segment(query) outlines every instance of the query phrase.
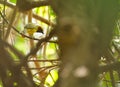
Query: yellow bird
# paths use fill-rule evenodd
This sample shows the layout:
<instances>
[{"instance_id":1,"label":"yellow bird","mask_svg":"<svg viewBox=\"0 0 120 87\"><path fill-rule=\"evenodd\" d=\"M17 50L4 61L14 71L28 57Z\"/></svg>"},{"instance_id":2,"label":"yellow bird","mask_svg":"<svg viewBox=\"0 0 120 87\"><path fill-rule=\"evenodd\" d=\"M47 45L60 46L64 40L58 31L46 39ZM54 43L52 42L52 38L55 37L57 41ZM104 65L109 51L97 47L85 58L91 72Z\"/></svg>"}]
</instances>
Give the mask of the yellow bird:
<instances>
[{"instance_id":1,"label":"yellow bird","mask_svg":"<svg viewBox=\"0 0 120 87\"><path fill-rule=\"evenodd\" d=\"M36 32L38 32L43 34L43 29L41 28L42 27L34 23L29 23L25 25L24 28L27 33L31 36L34 36L32 35Z\"/></svg>"}]
</instances>

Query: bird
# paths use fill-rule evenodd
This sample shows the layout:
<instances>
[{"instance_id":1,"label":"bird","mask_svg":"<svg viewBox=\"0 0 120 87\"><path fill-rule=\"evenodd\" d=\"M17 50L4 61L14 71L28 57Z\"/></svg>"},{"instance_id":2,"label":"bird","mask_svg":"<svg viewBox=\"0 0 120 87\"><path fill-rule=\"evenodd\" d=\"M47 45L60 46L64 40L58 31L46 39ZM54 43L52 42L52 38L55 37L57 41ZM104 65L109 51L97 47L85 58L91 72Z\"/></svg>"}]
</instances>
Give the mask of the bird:
<instances>
[{"instance_id":1,"label":"bird","mask_svg":"<svg viewBox=\"0 0 120 87\"><path fill-rule=\"evenodd\" d=\"M40 25L33 23L29 23L24 26L24 31L28 33L30 35L28 36L33 36L33 34L37 32L37 33L41 33L44 34L43 29Z\"/></svg>"}]
</instances>

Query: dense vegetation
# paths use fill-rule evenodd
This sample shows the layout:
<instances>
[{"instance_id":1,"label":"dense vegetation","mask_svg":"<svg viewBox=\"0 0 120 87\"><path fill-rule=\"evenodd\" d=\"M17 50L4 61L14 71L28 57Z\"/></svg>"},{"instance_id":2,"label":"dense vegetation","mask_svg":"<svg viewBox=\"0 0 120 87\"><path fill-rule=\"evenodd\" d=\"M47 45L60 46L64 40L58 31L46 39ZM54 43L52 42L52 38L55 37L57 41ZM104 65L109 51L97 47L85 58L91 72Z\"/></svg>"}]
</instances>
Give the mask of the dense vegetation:
<instances>
[{"instance_id":1,"label":"dense vegetation","mask_svg":"<svg viewBox=\"0 0 120 87\"><path fill-rule=\"evenodd\" d=\"M120 31L119 8L119 0L75 0L0 0L0 61L0 87L61 87L119 87L120 85ZM43 33L37 32L30 34L25 27L29 23L34 23L34 25L39 25L43 29ZM31 29L30 32L34 32Z\"/></svg>"}]
</instances>

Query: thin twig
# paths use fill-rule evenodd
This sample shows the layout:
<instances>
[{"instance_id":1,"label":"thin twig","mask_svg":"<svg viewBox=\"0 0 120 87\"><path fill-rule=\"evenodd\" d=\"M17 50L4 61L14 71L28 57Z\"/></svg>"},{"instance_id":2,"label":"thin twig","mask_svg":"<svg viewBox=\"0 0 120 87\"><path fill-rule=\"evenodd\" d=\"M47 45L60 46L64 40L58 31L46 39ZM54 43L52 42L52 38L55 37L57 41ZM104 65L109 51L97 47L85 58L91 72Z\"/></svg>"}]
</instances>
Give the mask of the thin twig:
<instances>
[{"instance_id":1,"label":"thin twig","mask_svg":"<svg viewBox=\"0 0 120 87\"><path fill-rule=\"evenodd\" d=\"M0 42L4 44L6 47L10 48L10 52L11 51L16 55L17 55L19 59L23 59L25 56L20 52L12 46L6 42L2 40L0 40Z\"/></svg>"},{"instance_id":2,"label":"thin twig","mask_svg":"<svg viewBox=\"0 0 120 87\"><path fill-rule=\"evenodd\" d=\"M113 70L111 70L109 71L111 80L112 87L115 87L115 81L113 73Z\"/></svg>"},{"instance_id":3,"label":"thin twig","mask_svg":"<svg viewBox=\"0 0 120 87\"><path fill-rule=\"evenodd\" d=\"M50 66L47 66L39 68L30 68L28 69L35 70L37 69L40 70L39 73L49 69L54 69L59 67L59 65L54 65ZM34 74L35 76L38 72L35 74Z\"/></svg>"},{"instance_id":4,"label":"thin twig","mask_svg":"<svg viewBox=\"0 0 120 87\"><path fill-rule=\"evenodd\" d=\"M12 26L17 12L17 8L15 8L12 14L12 16L8 25L7 31L5 36L5 40L7 40L10 33L11 29Z\"/></svg>"},{"instance_id":5,"label":"thin twig","mask_svg":"<svg viewBox=\"0 0 120 87\"><path fill-rule=\"evenodd\" d=\"M49 21L42 17L38 15L33 13L33 18L34 18L43 22L53 27L55 26L55 24Z\"/></svg>"},{"instance_id":6,"label":"thin twig","mask_svg":"<svg viewBox=\"0 0 120 87\"><path fill-rule=\"evenodd\" d=\"M13 26L12 27L11 25L12 29L14 29L14 31L15 31L22 36L30 39L37 40L41 40L36 38L30 37L20 32ZM9 23L9 22L3 15L1 11L0 14L1 16L8 25Z\"/></svg>"},{"instance_id":7,"label":"thin twig","mask_svg":"<svg viewBox=\"0 0 120 87\"><path fill-rule=\"evenodd\" d=\"M36 62L34 61L39 62L59 62L60 60L59 59L55 59L51 60L47 59L49 60L28 60L28 62Z\"/></svg>"},{"instance_id":8,"label":"thin twig","mask_svg":"<svg viewBox=\"0 0 120 87\"><path fill-rule=\"evenodd\" d=\"M56 30L57 29L53 29L50 33L49 36L46 37L41 39L41 41L40 39L38 43L37 43L35 48L32 49L34 50L29 51L31 52L27 54L25 58L21 64L22 65L24 65L30 56L36 54L37 51L39 50L42 43L45 42L49 41L54 34L55 34Z\"/></svg>"},{"instance_id":9,"label":"thin twig","mask_svg":"<svg viewBox=\"0 0 120 87\"><path fill-rule=\"evenodd\" d=\"M28 38L29 39L38 40L38 41L42 39L39 39L32 37L26 35L20 32L12 25L12 27L11 25L12 29L22 36ZM9 23L9 22L3 15L1 11L0 14L1 16L8 25ZM59 43L56 41L47 41L45 42L55 43Z\"/></svg>"},{"instance_id":10,"label":"thin twig","mask_svg":"<svg viewBox=\"0 0 120 87\"><path fill-rule=\"evenodd\" d=\"M120 67L120 62L115 62L107 65L101 66L99 66L99 73L108 72L110 70L114 70L118 71Z\"/></svg>"}]
</instances>

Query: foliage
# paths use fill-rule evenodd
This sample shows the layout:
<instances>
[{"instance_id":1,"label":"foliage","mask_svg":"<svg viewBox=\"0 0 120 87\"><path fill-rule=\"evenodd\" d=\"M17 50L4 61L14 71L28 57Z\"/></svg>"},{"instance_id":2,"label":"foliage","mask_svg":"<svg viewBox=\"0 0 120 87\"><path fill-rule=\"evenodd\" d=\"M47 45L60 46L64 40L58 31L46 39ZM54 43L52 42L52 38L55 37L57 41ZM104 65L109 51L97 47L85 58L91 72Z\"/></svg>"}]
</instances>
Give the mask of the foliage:
<instances>
[{"instance_id":1,"label":"foliage","mask_svg":"<svg viewBox=\"0 0 120 87\"><path fill-rule=\"evenodd\" d=\"M15 15L15 19L11 27L11 29L9 33L8 34L7 41L13 49L16 49L16 51L23 55L29 55L29 54L31 51L31 49L35 48L35 46L41 41L39 40L43 40L39 50L38 49L37 53L28 57L27 56L27 61L25 62L30 66L28 67L33 77L33 81L34 81L36 85L44 85L48 87L49 85L49 87L53 86L58 77L58 65L59 67L58 55L57 51L59 50L57 44L57 39L54 39L57 37L53 37L49 40L47 40L47 42L42 39L47 38L48 35L49 37L49 33L52 31L53 27L52 25L47 25L53 22L55 23L55 15L52 10L49 6L43 6L45 7L40 7L33 9L31 13L28 12L28 14L20 12L16 12ZM7 30L6 30L9 25L13 13L13 9L15 9L4 4L0 4L0 5L2 9L0 10L1 14L0 17L1 21L0 21L1 23L0 28L1 26L1 30L5 32L7 32ZM35 23L39 25L43 28L44 34L40 35L42 34L36 32L35 31L34 36L29 36L29 34L24 30L24 26L30 22ZM17 56L9 47L9 53L12 57L13 61L18 64L21 64L22 59ZM14 3L13 6L15 6L16 0L9 0L8 4L10 3ZM24 72L23 74L25 75L26 70L24 65L22 68L21 66L22 71ZM29 14L35 15L33 17L29 18ZM3 33L2 31L2 35L4 36L7 33ZM17 82L13 85L18 85L18 82ZM4 37L1 38L4 42ZM7 83L2 83L1 86L5 84ZM24 59L26 56L24 56L24 57L23 60L26 60L26 59ZM23 77L18 77L21 78ZM30 20L32 21L29 21ZM32 43L34 44L31 44Z\"/></svg>"},{"instance_id":2,"label":"foliage","mask_svg":"<svg viewBox=\"0 0 120 87\"><path fill-rule=\"evenodd\" d=\"M0 68L1 69L0 74L1 79L0 83L0 87L21 86L21 87L24 85L18 85L21 84L25 84L24 81L30 82L28 83L26 82L26 87L33 87L37 86L46 87L52 87L56 82L59 77L58 76L58 71L61 63L58 55L60 51L58 44L58 38L54 33L54 29L56 22L56 15L54 12L56 9L53 10L49 5L50 4L46 5L36 6L36 9L34 5L33 4L32 10L28 7L26 12L26 9L18 9L21 11L16 10L16 9L15 5L17 1L16 0L12 0L6 1L7 0L4 0L0 1L0 39L1 43L0 49L1 47L0 55L5 55L0 57ZM101 56L100 60L99 58L99 63L100 73L98 78L100 87L119 87L120 76L120 72L119 68L120 64L119 65L120 59L120 24L119 17L116 22L116 26L114 27L113 38L110 43L109 48L107 52L107 56L105 55ZM42 34L35 32L33 36L31 36L25 31L24 26L30 22L40 25L43 28L44 34L40 35ZM20 77L23 81L19 81L20 79L19 80ZM17 3L19 8L19 3ZM18 75L15 74L17 73Z\"/></svg>"}]
</instances>

